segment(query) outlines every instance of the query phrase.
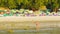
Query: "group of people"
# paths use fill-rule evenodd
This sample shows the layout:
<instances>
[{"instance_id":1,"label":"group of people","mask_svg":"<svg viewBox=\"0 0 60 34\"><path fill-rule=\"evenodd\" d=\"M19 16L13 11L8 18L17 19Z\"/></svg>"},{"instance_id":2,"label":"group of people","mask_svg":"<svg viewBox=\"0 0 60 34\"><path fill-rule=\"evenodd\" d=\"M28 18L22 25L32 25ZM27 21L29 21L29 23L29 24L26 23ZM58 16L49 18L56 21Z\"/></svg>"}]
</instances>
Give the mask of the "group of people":
<instances>
[{"instance_id":1,"label":"group of people","mask_svg":"<svg viewBox=\"0 0 60 34\"><path fill-rule=\"evenodd\" d=\"M59 12L55 13L57 12L50 12L52 13L49 12L39 11L27 10L23 11L15 10L17 11L13 13L12 11L8 10L6 12L2 12L4 11L0 12L0 17L3 16L60 16L60 13Z\"/></svg>"}]
</instances>

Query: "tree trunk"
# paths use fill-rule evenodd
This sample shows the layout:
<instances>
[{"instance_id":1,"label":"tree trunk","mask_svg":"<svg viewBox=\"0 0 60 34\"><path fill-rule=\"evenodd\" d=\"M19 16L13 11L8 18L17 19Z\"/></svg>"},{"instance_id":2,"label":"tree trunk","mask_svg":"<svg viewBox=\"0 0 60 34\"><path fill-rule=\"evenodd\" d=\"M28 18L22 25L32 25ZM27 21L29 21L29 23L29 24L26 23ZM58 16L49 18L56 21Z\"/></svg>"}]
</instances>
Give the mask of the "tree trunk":
<instances>
[{"instance_id":1,"label":"tree trunk","mask_svg":"<svg viewBox=\"0 0 60 34\"><path fill-rule=\"evenodd\" d=\"M52 10L57 13L57 10L59 9L55 8Z\"/></svg>"}]
</instances>

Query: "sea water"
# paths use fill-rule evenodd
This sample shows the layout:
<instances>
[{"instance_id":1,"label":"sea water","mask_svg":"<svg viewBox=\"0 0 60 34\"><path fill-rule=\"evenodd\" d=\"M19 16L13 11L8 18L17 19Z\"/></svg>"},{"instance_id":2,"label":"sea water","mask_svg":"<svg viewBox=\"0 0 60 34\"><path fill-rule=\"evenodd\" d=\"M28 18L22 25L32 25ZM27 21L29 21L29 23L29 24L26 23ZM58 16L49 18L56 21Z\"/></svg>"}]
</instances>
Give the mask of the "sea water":
<instances>
[{"instance_id":1,"label":"sea water","mask_svg":"<svg viewBox=\"0 0 60 34\"><path fill-rule=\"evenodd\" d=\"M60 33L60 22L40 22L40 28L38 32L36 29L30 29L31 30L27 29L27 30L23 30L23 29L21 30L21 29L13 29L13 30L11 30L12 32L9 32L6 28L5 30L0 30L0 34L59 34ZM14 23L13 22L7 23L6 22L5 23L0 23L1 24L10 24L13 23L13 24L21 24L19 26L23 25L23 26L30 26L31 27L32 26L32 28L37 26L36 26L35 23L31 23L31 22L25 22L25 23L24 22L21 22L21 23L20 22ZM8 25L4 27L7 27ZM24 24L26 24L24 25ZM3 26L1 25L1 26ZM17 25L16 26L17 27ZM10 26L11 27L11 26Z\"/></svg>"}]
</instances>

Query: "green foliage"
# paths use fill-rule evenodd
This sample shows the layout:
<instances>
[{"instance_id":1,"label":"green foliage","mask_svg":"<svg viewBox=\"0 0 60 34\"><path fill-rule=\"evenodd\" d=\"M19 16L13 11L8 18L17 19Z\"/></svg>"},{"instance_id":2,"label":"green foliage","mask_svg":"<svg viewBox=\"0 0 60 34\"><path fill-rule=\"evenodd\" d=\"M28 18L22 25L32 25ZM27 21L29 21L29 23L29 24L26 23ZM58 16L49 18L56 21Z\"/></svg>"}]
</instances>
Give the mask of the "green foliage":
<instances>
[{"instance_id":1,"label":"green foliage","mask_svg":"<svg viewBox=\"0 0 60 34\"><path fill-rule=\"evenodd\" d=\"M17 8L19 4L20 7L21 3L22 3L24 7L23 8L29 7L33 7L37 9L39 9L40 6L45 6L49 4L47 3L50 3L52 7L52 8L56 8L57 6L57 9L60 5L60 0L0 0L0 7L7 7L11 9L16 8ZM53 3L53 4L52 5L52 3Z\"/></svg>"},{"instance_id":2,"label":"green foliage","mask_svg":"<svg viewBox=\"0 0 60 34\"><path fill-rule=\"evenodd\" d=\"M8 7L11 8L16 8L16 4L14 0L10 0L9 2L8 0Z\"/></svg>"}]
</instances>

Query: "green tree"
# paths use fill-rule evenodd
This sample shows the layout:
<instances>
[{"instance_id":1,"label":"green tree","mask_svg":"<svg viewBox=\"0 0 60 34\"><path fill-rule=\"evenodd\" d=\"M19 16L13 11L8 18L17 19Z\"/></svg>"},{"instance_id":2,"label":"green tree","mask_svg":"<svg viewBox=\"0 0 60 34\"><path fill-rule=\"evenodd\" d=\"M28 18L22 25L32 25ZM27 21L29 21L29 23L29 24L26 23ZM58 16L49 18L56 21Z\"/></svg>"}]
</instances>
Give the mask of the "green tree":
<instances>
[{"instance_id":1,"label":"green tree","mask_svg":"<svg viewBox=\"0 0 60 34\"><path fill-rule=\"evenodd\" d=\"M39 9L39 7L41 7L41 6L45 6L50 4L49 8L51 6L52 9L55 10L56 8L60 7L60 0L0 0L0 7L8 7L8 8L13 9L13 8L17 8L18 7L19 8L20 5L22 5L23 6L23 8L35 8L35 9ZM22 4L21 4L22 3ZM23 5L22 5L23 4Z\"/></svg>"},{"instance_id":2,"label":"green tree","mask_svg":"<svg viewBox=\"0 0 60 34\"><path fill-rule=\"evenodd\" d=\"M5 0L0 0L0 6L4 7L4 4Z\"/></svg>"},{"instance_id":3,"label":"green tree","mask_svg":"<svg viewBox=\"0 0 60 34\"><path fill-rule=\"evenodd\" d=\"M15 1L13 0L8 0L8 6L10 9L15 8L17 7Z\"/></svg>"}]
</instances>

